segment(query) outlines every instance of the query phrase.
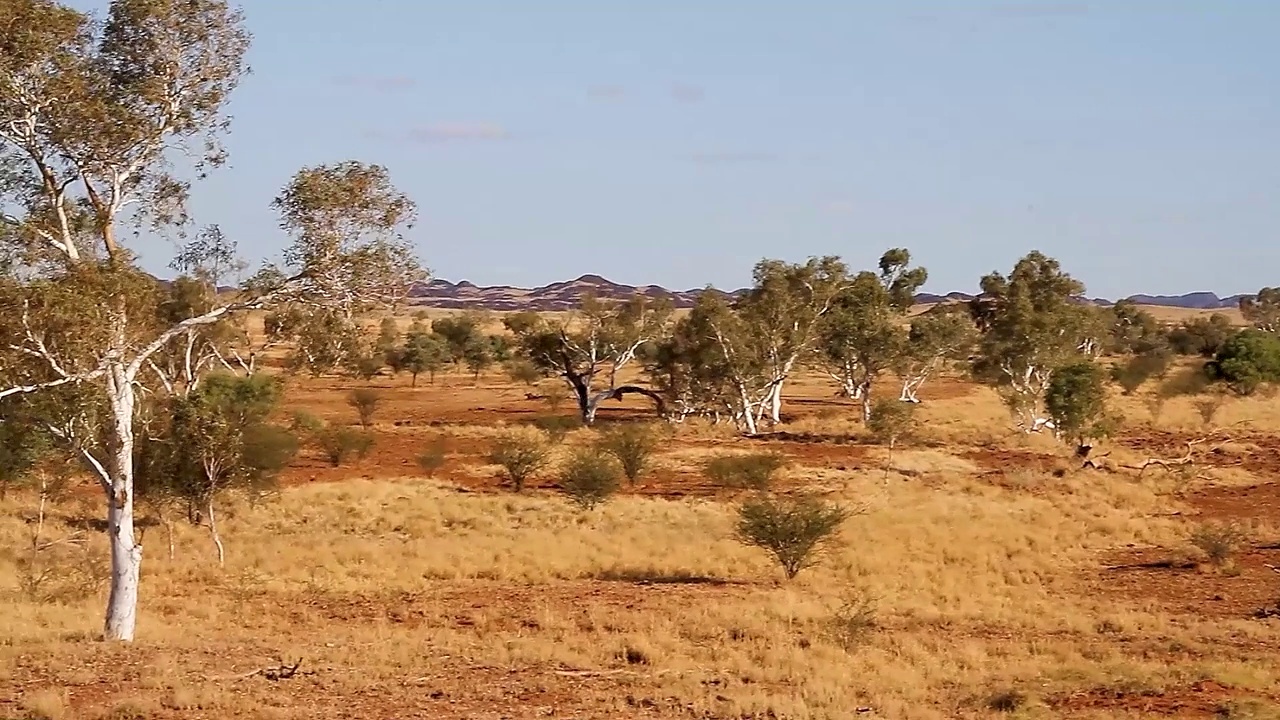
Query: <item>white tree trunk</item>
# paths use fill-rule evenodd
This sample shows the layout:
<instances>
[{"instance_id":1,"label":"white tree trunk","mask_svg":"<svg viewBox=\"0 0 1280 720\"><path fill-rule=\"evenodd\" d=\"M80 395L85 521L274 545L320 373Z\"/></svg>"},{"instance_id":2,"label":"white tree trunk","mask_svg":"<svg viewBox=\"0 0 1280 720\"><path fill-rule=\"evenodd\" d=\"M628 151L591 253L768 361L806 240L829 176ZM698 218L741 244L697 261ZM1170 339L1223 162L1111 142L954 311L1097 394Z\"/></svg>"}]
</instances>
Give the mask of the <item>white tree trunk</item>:
<instances>
[{"instance_id":1,"label":"white tree trunk","mask_svg":"<svg viewBox=\"0 0 1280 720\"><path fill-rule=\"evenodd\" d=\"M224 545L221 540L217 527L216 518L214 512L214 506L211 498L206 505L206 509L211 536L217 550L218 560L220 566L224 565L225 557Z\"/></svg>"},{"instance_id":2,"label":"white tree trunk","mask_svg":"<svg viewBox=\"0 0 1280 720\"><path fill-rule=\"evenodd\" d=\"M103 634L107 640L133 641L135 631L142 548L136 541L134 527L133 468L133 422L135 391L132 380L121 366L115 366L108 372L107 385L113 418L112 439L114 452L109 469L110 480L107 518L111 557L110 590Z\"/></svg>"},{"instance_id":3,"label":"white tree trunk","mask_svg":"<svg viewBox=\"0 0 1280 720\"><path fill-rule=\"evenodd\" d=\"M771 392L770 401L770 421L775 425L781 422L780 417L780 413L782 405L782 389L785 379L779 379Z\"/></svg>"}]
</instances>

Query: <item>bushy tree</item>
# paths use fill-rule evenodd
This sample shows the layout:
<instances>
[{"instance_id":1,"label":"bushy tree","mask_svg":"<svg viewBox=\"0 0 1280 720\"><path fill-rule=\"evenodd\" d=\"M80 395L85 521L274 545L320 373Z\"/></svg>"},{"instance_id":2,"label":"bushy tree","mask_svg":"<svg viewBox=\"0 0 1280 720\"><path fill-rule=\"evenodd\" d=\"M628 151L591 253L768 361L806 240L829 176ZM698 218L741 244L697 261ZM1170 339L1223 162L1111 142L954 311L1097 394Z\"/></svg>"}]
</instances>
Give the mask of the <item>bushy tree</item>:
<instances>
[{"instance_id":1,"label":"bushy tree","mask_svg":"<svg viewBox=\"0 0 1280 720\"><path fill-rule=\"evenodd\" d=\"M1052 422L1044 413L1044 395L1055 369L1096 352L1103 329L1099 326L1097 313L1078 299L1085 287L1062 270L1058 262L1035 250L1018 262L1009 276L993 273L981 279L982 294L971 302L971 311L981 333L973 370L976 377L993 385L1002 392L1018 427L1027 432L1035 431Z\"/></svg>"},{"instance_id":2,"label":"bushy tree","mask_svg":"<svg viewBox=\"0 0 1280 720\"><path fill-rule=\"evenodd\" d=\"M610 455L617 460L625 476L630 483L634 484L648 467L652 456L658 449L661 438L660 434L650 425L629 423L612 427L602 431L597 439L597 446L600 451Z\"/></svg>"},{"instance_id":3,"label":"bushy tree","mask_svg":"<svg viewBox=\"0 0 1280 720\"><path fill-rule=\"evenodd\" d=\"M418 375L428 373L430 382L434 383L435 376L449 361L449 350L441 336L429 331L419 322L415 322L407 334L405 343L399 354L399 363L403 370L411 374L411 386L416 387Z\"/></svg>"},{"instance_id":4,"label":"bushy tree","mask_svg":"<svg viewBox=\"0 0 1280 720\"><path fill-rule=\"evenodd\" d=\"M1221 313L1214 313L1207 318L1199 317L1184 321L1168 333L1167 341L1171 349L1179 355L1192 356L1213 357L1221 346L1235 331L1229 318Z\"/></svg>"},{"instance_id":5,"label":"bushy tree","mask_svg":"<svg viewBox=\"0 0 1280 720\"><path fill-rule=\"evenodd\" d=\"M139 269L119 229L126 220L161 234L189 225L185 203L190 186L170 173L169 158L183 152L203 171L225 161L220 139L229 125L224 106L244 72L249 38L240 13L222 0L190 0L178 3L113 0L102 22L54 0L9 0L0 5L4 14L0 77L0 239L0 397L83 389L85 402L57 408L56 437L97 478L104 490L112 568L104 634L109 640L133 639L142 554L134 533L134 423L141 390L165 390L152 365L157 356L198 328L217 325L242 312L278 304L334 308L345 322L389 296L401 296L422 275L399 233L413 217L413 204L392 186L384 168L356 163L304 168L272 203L293 241L282 268L267 268L195 315L162 321L163 288ZM224 265L211 247L193 246L182 264L210 269Z\"/></svg>"},{"instance_id":6,"label":"bushy tree","mask_svg":"<svg viewBox=\"0 0 1280 720\"><path fill-rule=\"evenodd\" d=\"M801 570L812 565L817 559L820 551L832 541L849 515L848 511L838 505L827 503L812 495L802 495L794 498L784 498L761 496L744 503L740 508L737 526L737 536L741 542L764 549L770 553L781 566L787 579L793 579Z\"/></svg>"},{"instance_id":7,"label":"bushy tree","mask_svg":"<svg viewBox=\"0 0 1280 720\"><path fill-rule=\"evenodd\" d=\"M1264 287L1255 295L1242 297L1239 302L1239 306L1244 318L1256 328L1265 332L1273 333L1280 332L1280 287Z\"/></svg>"},{"instance_id":8,"label":"bushy tree","mask_svg":"<svg viewBox=\"0 0 1280 720\"><path fill-rule=\"evenodd\" d=\"M908 329L904 321L905 314L912 304L915 292L928 279L925 268L910 268L910 252L901 248L888 251L881 257L879 275L868 271L858 274L851 285L838 295L822 322L818 344L822 359L832 376L838 380L847 396L861 403L861 418L865 422L871 414L871 391L874 383L885 372L900 364L908 352Z\"/></svg>"},{"instance_id":9,"label":"bushy tree","mask_svg":"<svg viewBox=\"0 0 1280 720\"><path fill-rule=\"evenodd\" d=\"M899 442L910 437L914 432L916 427L915 406L883 398L874 404L866 424L867 428L875 439L888 447L889 454L888 463L892 463L892 453Z\"/></svg>"},{"instance_id":10,"label":"bushy tree","mask_svg":"<svg viewBox=\"0 0 1280 720\"><path fill-rule=\"evenodd\" d=\"M347 402L357 413L360 425L366 431L372 428L374 417L383 400L382 393L372 388L356 388L348 393Z\"/></svg>"},{"instance_id":11,"label":"bushy tree","mask_svg":"<svg viewBox=\"0 0 1280 720\"><path fill-rule=\"evenodd\" d=\"M1080 448L1086 448L1091 441L1109 435L1115 425L1108 413L1105 377L1103 370L1095 361L1080 360L1054 369L1045 396L1045 406L1054 424L1055 433L1060 437L1071 440Z\"/></svg>"},{"instance_id":12,"label":"bushy tree","mask_svg":"<svg viewBox=\"0 0 1280 720\"><path fill-rule=\"evenodd\" d=\"M501 466L506 477L516 492L522 491L528 479L548 465L551 457L551 445L541 432L516 429L502 432L493 440L488 456L489 463Z\"/></svg>"},{"instance_id":13,"label":"bushy tree","mask_svg":"<svg viewBox=\"0 0 1280 720\"><path fill-rule=\"evenodd\" d=\"M1150 379L1164 377L1170 369L1173 361L1172 351L1162 346L1158 346L1145 352L1131 356L1114 366L1111 373L1112 379L1119 384L1126 395L1131 395Z\"/></svg>"},{"instance_id":14,"label":"bushy tree","mask_svg":"<svg viewBox=\"0 0 1280 720\"><path fill-rule=\"evenodd\" d=\"M559 490L582 509L589 510L608 499L618 490L621 468L613 456L597 448L578 448L569 458L559 472Z\"/></svg>"},{"instance_id":15,"label":"bushy tree","mask_svg":"<svg viewBox=\"0 0 1280 720\"><path fill-rule=\"evenodd\" d=\"M164 494L185 501L193 511L198 510L207 522L221 564L224 559L224 547L218 531L215 509L216 500L225 493L236 490L263 491L296 454L297 442L287 430L267 422L279 399L279 381L264 375L239 377L224 373L212 374L189 395L172 397L135 447L139 489L144 495Z\"/></svg>"},{"instance_id":16,"label":"bushy tree","mask_svg":"<svg viewBox=\"0 0 1280 720\"><path fill-rule=\"evenodd\" d=\"M1242 395L1251 395L1264 384L1280 382L1280 336L1273 332L1250 328L1237 333L1224 342L1211 362L1206 364L1205 371L1210 379L1223 382L1233 391Z\"/></svg>"}]
</instances>

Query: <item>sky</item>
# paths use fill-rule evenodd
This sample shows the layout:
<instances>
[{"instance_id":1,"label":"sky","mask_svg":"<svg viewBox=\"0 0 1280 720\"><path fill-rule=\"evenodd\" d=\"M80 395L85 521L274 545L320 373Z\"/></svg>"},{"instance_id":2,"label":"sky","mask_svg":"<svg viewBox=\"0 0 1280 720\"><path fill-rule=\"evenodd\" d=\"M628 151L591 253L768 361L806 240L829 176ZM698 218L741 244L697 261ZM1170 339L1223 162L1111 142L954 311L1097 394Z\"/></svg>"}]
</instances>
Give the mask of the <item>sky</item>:
<instances>
[{"instance_id":1,"label":"sky","mask_svg":"<svg viewBox=\"0 0 1280 720\"><path fill-rule=\"evenodd\" d=\"M286 243L268 203L300 167L352 159L387 165L396 184L417 202L421 218L410 234L432 276L481 284L539 285L592 273L623 283L741 288L759 259L840 255L856 269L870 268L887 247L906 247L929 274L928 292L973 291L982 274L1007 271L1032 248L1054 256L1097 297L1210 290L1226 295L1280 283L1280 7L1274 0L951 1L761 0L508 0L242 0L253 39L249 75L231 100L230 164L193 188L195 221L219 224L250 259L276 258ZM147 269L163 273L173 247L162 239L140 241ZM105 1L81 0L78 8L105 8Z\"/></svg>"}]
</instances>

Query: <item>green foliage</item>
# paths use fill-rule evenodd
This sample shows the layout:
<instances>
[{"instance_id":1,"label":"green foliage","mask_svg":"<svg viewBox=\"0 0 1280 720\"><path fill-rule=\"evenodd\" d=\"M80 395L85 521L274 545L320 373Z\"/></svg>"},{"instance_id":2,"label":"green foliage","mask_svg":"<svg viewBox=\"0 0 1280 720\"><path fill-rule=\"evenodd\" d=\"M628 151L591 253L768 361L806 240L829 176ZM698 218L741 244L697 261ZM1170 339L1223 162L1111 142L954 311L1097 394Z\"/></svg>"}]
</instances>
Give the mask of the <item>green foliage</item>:
<instances>
[{"instance_id":1,"label":"green foliage","mask_svg":"<svg viewBox=\"0 0 1280 720\"><path fill-rule=\"evenodd\" d=\"M1212 361L1206 364L1205 371L1209 379L1223 382L1233 391L1242 395L1251 395L1264 384L1280 382L1280 335L1252 328L1238 332L1223 343Z\"/></svg>"},{"instance_id":2,"label":"green foliage","mask_svg":"<svg viewBox=\"0 0 1280 720\"><path fill-rule=\"evenodd\" d=\"M785 456L779 453L753 453L745 454L725 455L711 459L704 466L704 475L718 485L729 487L762 490L769 489L777 472L788 464Z\"/></svg>"},{"instance_id":3,"label":"green foliage","mask_svg":"<svg viewBox=\"0 0 1280 720\"><path fill-rule=\"evenodd\" d=\"M1235 331L1228 317L1221 313L1214 313L1209 318L1199 317L1184 321L1169 332L1167 340L1170 347L1176 354L1188 356L1214 357L1222 345Z\"/></svg>"},{"instance_id":4,"label":"green foliage","mask_svg":"<svg viewBox=\"0 0 1280 720\"><path fill-rule=\"evenodd\" d=\"M488 456L488 462L501 466L506 477L516 492L522 491L528 479L547 466L550 460L551 446L545 435L536 431L509 430L498 435L492 443Z\"/></svg>"},{"instance_id":5,"label":"green foliage","mask_svg":"<svg viewBox=\"0 0 1280 720\"><path fill-rule=\"evenodd\" d=\"M1131 395L1150 379L1164 377L1169 371L1173 361L1172 351L1164 347L1157 347L1130 357L1112 367L1111 377L1122 389L1124 395Z\"/></svg>"},{"instance_id":6,"label":"green foliage","mask_svg":"<svg viewBox=\"0 0 1280 720\"><path fill-rule=\"evenodd\" d=\"M653 454L657 451L662 436L650 425L629 423L614 426L606 429L601 432L596 445L601 451L610 455L618 461L629 483L634 484L646 469Z\"/></svg>"},{"instance_id":7,"label":"green foliage","mask_svg":"<svg viewBox=\"0 0 1280 720\"><path fill-rule=\"evenodd\" d=\"M296 436L288 429L268 422L280 399L280 381L265 375L242 377L219 372L206 377L189 395L166 398L152 418L146 432L135 440L135 491L158 507L174 502L185 502L190 512L197 509L207 512L221 561L223 548L212 519L215 502L224 492L241 491L257 496L273 488L277 475L294 459L299 445Z\"/></svg>"},{"instance_id":8,"label":"green foliage","mask_svg":"<svg viewBox=\"0 0 1280 720\"><path fill-rule=\"evenodd\" d=\"M558 445L564 441L568 433L583 427L581 418L552 415L536 417L532 422L533 426L544 432L551 443Z\"/></svg>"},{"instance_id":9,"label":"green foliage","mask_svg":"<svg viewBox=\"0 0 1280 720\"><path fill-rule=\"evenodd\" d=\"M1195 528L1189 539L1192 545L1204 553L1211 563L1217 567L1225 566L1242 546L1248 541L1248 533L1238 525L1233 523L1206 523Z\"/></svg>"},{"instance_id":10,"label":"green foliage","mask_svg":"<svg viewBox=\"0 0 1280 720\"><path fill-rule=\"evenodd\" d=\"M424 372L428 373L433 383L435 374L441 370L449 360L449 350L443 338L426 330L420 323L415 322L407 334L405 345L399 352L397 362L400 368L412 375L412 385L416 387L417 377Z\"/></svg>"},{"instance_id":11,"label":"green foliage","mask_svg":"<svg viewBox=\"0 0 1280 720\"><path fill-rule=\"evenodd\" d=\"M1265 332L1275 333L1280 331L1280 287L1264 287L1257 294L1240 298L1240 309L1244 318L1256 328Z\"/></svg>"},{"instance_id":12,"label":"green foliage","mask_svg":"<svg viewBox=\"0 0 1280 720\"><path fill-rule=\"evenodd\" d=\"M736 531L738 539L745 544L759 547L769 552L781 566L787 579L792 579L802 570L815 562L820 551L834 539L844 521L849 517L849 512L838 505L827 503L811 495L803 495L793 498L758 497L741 505Z\"/></svg>"},{"instance_id":13,"label":"green foliage","mask_svg":"<svg viewBox=\"0 0 1280 720\"><path fill-rule=\"evenodd\" d=\"M375 440L371 432L346 426L331 425L325 427L313 436L314 441L332 467L339 467L353 457L361 460L372 450Z\"/></svg>"},{"instance_id":14,"label":"green foliage","mask_svg":"<svg viewBox=\"0 0 1280 720\"><path fill-rule=\"evenodd\" d=\"M916 429L915 405L888 398L882 398L874 403L866 425L875 440L886 445L891 449L900 441L909 437Z\"/></svg>"},{"instance_id":15,"label":"green foliage","mask_svg":"<svg viewBox=\"0 0 1280 720\"><path fill-rule=\"evenodd\" d=\"M605 501L618 490L622 469L612 456L596 448L580 448L572 454L559 473L559 490L583 510L588 510Z\"/></svg>"},{"instance_id":16,"label":"green foliage","mask_svg":"<svg viewBox=\"0 0 1280 720\"><path fill-rule=\"evenodd\" d=\"M543 373L535 364L524 358L513 358L504 363L504 369L507 375L512 381L531 386L535 385L543 377Z\"/></svg>"},{"instance_id":17,"label":"green foliage","mask_svg":"<svg viewBox=\"0 0 1280 720\"><path fill-rule=\"evenodd\" d=\"M384 364L385 356L373 355L359 355L353 361L350 368L352 374L359 379L367 381L371 380L378 375Z\"/></svg>"},{"instance_id":18,"label":"green foliage","mask_svg":"<svg viewBox=\"0 0 1280 720\"><path fill-rule=\"evenodd\" d=\"M1096 310L1075 300L1084 290L1084 285L1063 271L1058 261L1034 250L1018 261L1008 278L995 272L981 279L982 294L970 303L971 314L982 335L972 369L975 377L996 387L1002 392L1020 428L1029 431L1041 417L1045 394L1054 368L1072 363L1095 350L1106 333L1102 318Z\"/></svg>"},{"instance_id":19,"label":"green foliage","mask_svg":"<svg viewBox=\"0 0 1280 720\"><path fill-rule=\"evenodd\" d=\"M449 446L444 437L438 437L425 446L422 452L417 456L416 460L419 468L429 477L433 476L447 461Z\"/></svg>"},{"instance_id":20,"label":"green foliage","mask_svg":"<svg viewBox=\"0 0 1280 720\"><path fill-rule=\"evenodd\" d=\"M0 422L0 499L4 499L11 488L20 484L53 449L49 436L37 429L37 419L25 412L24 403L17 398L0 399L0 412L4 418Z\"/></svg>"},{"instance_id":21,"label":"green foliage","mask_svg":"<svg viewBox=\"0 0 1280 720\"><path fill-rule=\"evenodd\" d=\"M493 346L489 339L475 334L469 339L463 351L463 360L474 379L478 381L480 374L494 363Z\"/></svg>"},{"instance_id":22,"label":"green foliage","mask_svg":"<svg viewBox=\"0 0 1280 720\"><path fill-rule=\"evenodd\" d=\"M1168 349L1166 333L1154 316L1128 300L1121 300L1110 308L1109 315L1110 331L1106 351L1113 354L1132 355L1158 354Z\"/></svg>"},{"instance_id":23,"label":"green foliage","mask_svg":"<svg viewBox=\"0 0 1280 720\"><path fill-rule=\"evenodd\" d=\"M473 313L464 313L459 315L440 318L434 321L431 326L432 333L442 339L449 362L455 365L460 365L466 362L469 350L473 353L480 353L475 347L486 342L480 331L482 317Z\"/></svg>"},{"instance_id":24,"label":"green foliage","mask_svg":"<svg viewBox=\"0 0 1280 720\"><path fill-rule=\"evenodd\" d=\"M347 402L357 413L361 427L366 430L371 429L374 423L374 417L382 402L383 396L381 392L372 388L355 388L348 393Z\"/></svg>"},{"instance_id":25,"label":"green foliage","mask_svg":"<svg viewBox=\"0 0 1280 720\"><path fill-rule=\"evenodd\" d=\"M400 340L400 332L396 321L394 317L385 317L380 322L379 329L379 333L375 342L374 347L378 354L385 358L398 347Z\"/></svg>"},{"instance_id":26,"label":"green foliage","mask_svg":"<svg viewBox=\"0 0 1280 720\"><path fill-rule=\"evenodd\" d=\"M1109 436L1113 425L1108 415L1105 377L1102 369L1097 363L1089 361L1080 361L1054 369L1045 397L1045 404L1058 434L1076 441L1082 447L1091 439Z\"/></svg>"}]
</instances>

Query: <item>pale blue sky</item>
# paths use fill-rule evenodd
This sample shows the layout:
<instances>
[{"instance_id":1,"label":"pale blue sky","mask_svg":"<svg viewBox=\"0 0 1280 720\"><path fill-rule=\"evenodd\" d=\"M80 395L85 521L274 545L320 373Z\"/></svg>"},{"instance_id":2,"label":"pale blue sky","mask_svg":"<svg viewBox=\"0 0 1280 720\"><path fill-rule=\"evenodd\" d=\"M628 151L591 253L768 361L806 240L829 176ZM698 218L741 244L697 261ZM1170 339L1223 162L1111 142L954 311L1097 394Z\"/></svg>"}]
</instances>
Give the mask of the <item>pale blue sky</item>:
<instances>
[{"instance_id":1,"label":"pale blue sky","mask_svg":"<svg viewBox=\"0 0 1280 720\"><path fill-rule=\"evenodd\" d=\"M231 165L195 189L197 222L220 224L255 259L274 255L285 245L267 203L299 166L350 159L382 163L420 206L422 220L412 235L435 276L484 284L536 285L595 272L623 283L739 287L762 256L800 259L828 252L869 267L887 246L906 246L930 271L929 291L973 290L979 277L1036 247L1060 259L1096 295L1251 291L1280 280L1280 4L1273 0L956 2L499 0L245 0L254 72L234 95ZM143 247L148 268L162 270L167 247L155 241Z\"/></svg>"}]
</instances>

